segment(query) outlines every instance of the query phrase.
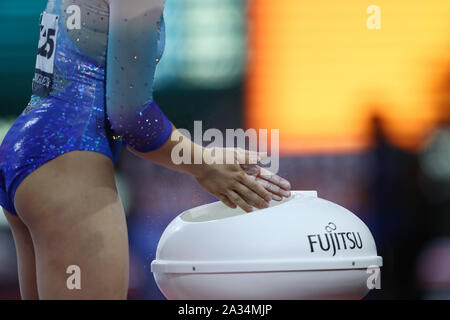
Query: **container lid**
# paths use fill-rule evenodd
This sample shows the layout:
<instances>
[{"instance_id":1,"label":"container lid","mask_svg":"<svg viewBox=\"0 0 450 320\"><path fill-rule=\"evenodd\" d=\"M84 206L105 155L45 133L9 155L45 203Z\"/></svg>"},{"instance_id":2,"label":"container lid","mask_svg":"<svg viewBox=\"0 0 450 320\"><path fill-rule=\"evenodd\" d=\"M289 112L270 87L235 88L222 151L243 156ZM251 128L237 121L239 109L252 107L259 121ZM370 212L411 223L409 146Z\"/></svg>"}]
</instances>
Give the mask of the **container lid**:
<instances>
[{"instance_id":1,"label":"container lid","mask_svg":"<svg viewBox=\"0 0 450 320\"><path fill-rule=\"evenodd\" d=\"M161 273L220 273L325 270L348 269L360 269L382 265L382 258L377 255L374 239L366 225L355 215L339 205L317 197L317 193L313 191L293 191L291 197L280 202L273 201L269 208L246 213L240 209L230 209L220 202L208 204L185 211L175 218L165 230L159 242L156 257L151 266L152 272Z\"/></svg>"}]
</instances>

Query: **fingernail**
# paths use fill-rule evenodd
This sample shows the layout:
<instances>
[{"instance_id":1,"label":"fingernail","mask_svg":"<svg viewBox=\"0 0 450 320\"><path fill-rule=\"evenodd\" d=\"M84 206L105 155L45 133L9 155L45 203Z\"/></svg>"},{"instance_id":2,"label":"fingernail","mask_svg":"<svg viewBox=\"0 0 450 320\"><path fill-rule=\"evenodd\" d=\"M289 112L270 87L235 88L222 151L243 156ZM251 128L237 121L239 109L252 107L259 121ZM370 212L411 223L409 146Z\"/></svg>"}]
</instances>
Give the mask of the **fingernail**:
<instances>
[{"instance_id":1,"label":"fingernail","mask_svg":"<svg viewBox=\"0 0 450 320\"><path fill-rule=\"evenodd\" d=\"M265 202L264 205L265 208L267 208L271 205L270 204L269 202Z\"/></svg>"},{"instance_id":2,"label":"fingernail","mask_svg":"<svg viewBox=\"0 0 450 320\"><path fill-rule=\"evenodd\" d=\"M272 196L270 195L268 195L263 198L267 201L265 202L270 202L272 200Z\"/></svg>"},{"instance_id":3,"label":"fingernail","mask_svg":"<svg viewBox=\"0 0 450 320\"><path fill-rule=\"evenodd\" d=\"M281 192L283 196L288 197L290 197L291 193L288 191L282 190L282 192Z\"/></svg>"},{"instance_id":4,"label":"fingernail","mask_svg":"<svg viewBox=\"0 0 450 320\"><path fill-rule=\"evenodd\" d=\"M287 188L285 189L290 189L291 187L290 183L286 181L282 181L281 183L282 187Z\"/></svg>"},{"instance_id":5,"label":"fingernail","mask_svg":"<svg viewBox=\"0 0 450 320\"><path fill-rule=\"evenodd\" d=\"M280 196L276 195L272 195L272 199L276 201L281 201L282 199Z\"/></svg>"}]
</instances>

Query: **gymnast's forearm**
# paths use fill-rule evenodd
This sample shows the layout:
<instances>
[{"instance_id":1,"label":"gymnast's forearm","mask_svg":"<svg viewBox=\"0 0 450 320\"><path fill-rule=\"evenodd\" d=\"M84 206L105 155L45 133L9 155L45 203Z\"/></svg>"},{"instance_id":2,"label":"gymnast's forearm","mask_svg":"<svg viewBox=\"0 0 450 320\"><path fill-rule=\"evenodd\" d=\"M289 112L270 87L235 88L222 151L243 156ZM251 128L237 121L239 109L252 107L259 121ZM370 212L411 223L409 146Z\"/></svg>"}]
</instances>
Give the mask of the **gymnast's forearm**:
<instances>
[{"instance_id":1,"label":"gymnast's forearm","mask_svg":"<svg viewBox=\"0 0 450 320\"><path fill-rule=\"evenodd\" d=\"M179 132L173 124L172 126L172 133L170 138L158 149L148 152L139 152L128 145L128 149L133 153L139 157L165 167L177 171L189 174L195 177L197 177L206 170L204 164L194 164L194 156L196 153L203 154L203 147L197 144ZM173 152L176 145L181 154L177 154L177 156L183 157L183 152L189 152L191 161L188 163L175 164L173 160Z\"/></svg>"}]
</instances>

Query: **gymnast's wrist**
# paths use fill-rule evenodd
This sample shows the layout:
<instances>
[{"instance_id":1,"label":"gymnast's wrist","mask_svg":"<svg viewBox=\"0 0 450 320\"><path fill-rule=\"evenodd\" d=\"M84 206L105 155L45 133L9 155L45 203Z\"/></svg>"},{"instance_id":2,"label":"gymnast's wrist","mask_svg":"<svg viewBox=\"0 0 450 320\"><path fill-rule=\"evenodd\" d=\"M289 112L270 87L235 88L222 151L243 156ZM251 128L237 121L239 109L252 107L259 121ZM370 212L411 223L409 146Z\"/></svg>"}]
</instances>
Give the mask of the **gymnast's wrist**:
<instances>
[{"instance_id":1,"label":"gymnast's wrist","mask_svg":"<svg viewBox=\"0 0 450 320\"><path fill-rule=\"evenodd\" d=\"M204 174L209 168L211 166L208 166L205 162L203 158L204 151L204 147L203 147L192 142L191 156L190 163L185 165L187 173L191 175L196 178L198 178ZM200 161L197 160L200 159Z\"/></svg>"}]
</instances>

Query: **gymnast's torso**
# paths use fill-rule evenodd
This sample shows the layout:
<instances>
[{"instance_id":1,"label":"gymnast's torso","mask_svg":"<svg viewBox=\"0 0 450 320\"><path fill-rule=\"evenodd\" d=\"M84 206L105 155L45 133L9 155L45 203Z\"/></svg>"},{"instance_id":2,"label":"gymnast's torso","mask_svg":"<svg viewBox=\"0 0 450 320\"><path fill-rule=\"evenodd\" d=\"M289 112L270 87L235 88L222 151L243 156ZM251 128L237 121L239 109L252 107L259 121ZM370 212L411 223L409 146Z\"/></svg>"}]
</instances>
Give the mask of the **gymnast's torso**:
<instances>
[{"instance_id":1,"label":"gymnast's torso","mask_svg":"<svg viewBox=\"0 0 450 320\"><path fill-rule=\"evenodd\" d=\"M164 24L163 13L164 1L154 1L152 6L139 9L126 7L126 1L116 0L49 0L38 25L40 32L35 71L32 81L32 95L29 103L14 123L4 139L0 148L0 204L13 212L14 193L20 183L27 175L55 157L75 150L99 152L116 161L122 145L126 144L141 152L151 151L161 146L169 137L172 129L171 124L153 100L152 86L155 69L164 51Z\"/></svg>"}]
</instances>

